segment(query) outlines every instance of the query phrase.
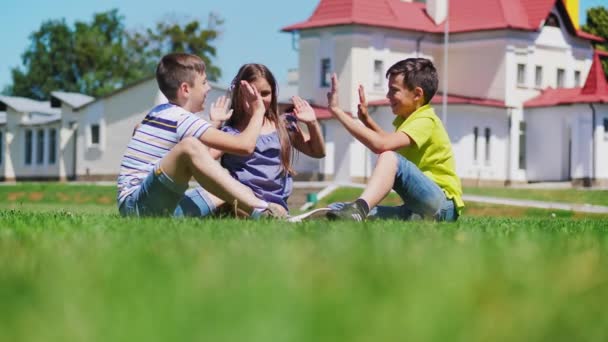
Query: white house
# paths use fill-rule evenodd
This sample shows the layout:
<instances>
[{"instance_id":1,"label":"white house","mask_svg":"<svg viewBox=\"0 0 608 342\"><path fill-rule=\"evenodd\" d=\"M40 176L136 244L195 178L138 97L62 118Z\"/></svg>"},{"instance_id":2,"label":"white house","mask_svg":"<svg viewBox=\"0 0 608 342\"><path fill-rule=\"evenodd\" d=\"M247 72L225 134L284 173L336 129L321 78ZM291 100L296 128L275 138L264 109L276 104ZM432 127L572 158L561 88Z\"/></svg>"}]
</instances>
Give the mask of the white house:
<instances>
[{"instance_id":1,"label":"white house","mask_svg":"<svg viewBox=\"0 0 608 342\"><path fill-rule=\"evenodd\" d=\"M541 114L535 115L532 111L551 111L553 107L531 110L529 116L524 103L540 95L543 89L581 87L590 69L594 49L592 44L603 39L581 31L578 26L578 0L453 0L448 12L447 0L322 0L308 20L282 28L299 36L299 94L319 106L325 105L330 73L334 70L338 75L341 87L341 105L355 114L358 102L357 87L363 83L373 106L372 113L384 128L389 129L393 116L384 98L387 89L384 74L391 64L409 57L425 57L434 61L440 76L440 90L433 102L438 115L444 118L455 152L458 172L464 183L493 184L549 180L575 180L591 177L598 183L608 182L608 173L603 171L599 162L593 172L579 172L573 169L558 176L533 169L539 150L532 147L533 139L546 135L548 126ZM375 156L352 138L335 120L324 120L323 124L327 143L327 158L316 164L322 179L361 180L369 175ZM579 158L589 165L588 156L576 155L580 150L572 150L573 159ZM443 114L441 104L447 89L447 113ZM449 44L444 44L444 30L447 22L449 30ZM597 144L594 155L605 154L608 150ZM585 139L583 134L571 133L573 139ZM567 134L552 131L548 134ZM444 67L445 56L449 67ZM556 155L564 151L555 150ZM446 89L443 82L447 78Z\"/></svg>"},{"instance_id":2,"label":"white house","mask_svg":"<svg viewBox=\"0 0 608 342\"><path fill-rule=\"evenodd\" d=\"M49 102L44 102L18 97L0 96L0 121L0 178L12 181L18 177L25 179L31 178L50 179L56 178L59 168L58 142L61 125L61 115L60 110L51 107Z\"/></svg>"},{"instance_id":3,"label":"white house","mask_svg":"<svg viewBox=\"0 0 608 342\"><path fill-rule=\"evenodd\" d=\"M115 180L119 171L121 158L135 127L152 107L167 100L158 88L155 78L150 77L120 89L104 97L97 99L81 94L61 92L52 92L50 102L42 102L16 97L0 96L0 177L5 180L42 180L49 179L66 180L70 179L87 180ZM213 84L207 99L208 105L219 96L226 94L226 88ZM205 112L199 115L209 115Z\"/></svg>"}]
</instances>

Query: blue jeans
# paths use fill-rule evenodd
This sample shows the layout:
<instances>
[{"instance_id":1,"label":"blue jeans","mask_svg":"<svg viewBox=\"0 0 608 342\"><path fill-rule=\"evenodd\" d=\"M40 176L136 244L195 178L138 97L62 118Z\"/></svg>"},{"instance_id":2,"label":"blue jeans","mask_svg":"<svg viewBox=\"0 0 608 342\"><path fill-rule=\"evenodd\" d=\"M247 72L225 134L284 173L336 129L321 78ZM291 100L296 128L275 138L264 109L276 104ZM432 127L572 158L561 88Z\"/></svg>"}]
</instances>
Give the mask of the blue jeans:
<instances>
[{"instance_id":1,"label":"blue jeans","mask_svg":"<svg viewBox=\"0 0 608 342\"><path fill-rule=\"evenodd\" d=\"M163 172L159 165L156 165L152 171L144 178L135 191L128 195L119 207L119 211L122 216L171 216L180 200L189 186L186 184L177 184L168 176Z\"/></svg>"},{"instance_id":2,"label":"blue jeans","mask_svg":"<svg viewBox=\"0 0 608 342\"><path fill-rule=\"evenodd\" d=\"M209 197L207 192L201 187L199 186L195 188L187 190L177 205L174 212L174 217L205 217L210 215L217 209Z\"/></svg>"},{"instance_id":3,"label":"blue jeans","mask_svg":"<svg viewBox=\"0 0 608 342\"><path fill-rule=\"evenodd\" d=\"M399 154L395 152L397 159L397 171L394 180L393 189L400 197L405 204L398 206L377 206L371 209L367 219L388 219L403 220L432 219L438 221L456 221L458 217L458 212L453 200L448 198L440 187L423 173L417 166ZM335 203L329 206L333 208L338 208L344 204L339 203Z\"/></svg>"}]
</instances>

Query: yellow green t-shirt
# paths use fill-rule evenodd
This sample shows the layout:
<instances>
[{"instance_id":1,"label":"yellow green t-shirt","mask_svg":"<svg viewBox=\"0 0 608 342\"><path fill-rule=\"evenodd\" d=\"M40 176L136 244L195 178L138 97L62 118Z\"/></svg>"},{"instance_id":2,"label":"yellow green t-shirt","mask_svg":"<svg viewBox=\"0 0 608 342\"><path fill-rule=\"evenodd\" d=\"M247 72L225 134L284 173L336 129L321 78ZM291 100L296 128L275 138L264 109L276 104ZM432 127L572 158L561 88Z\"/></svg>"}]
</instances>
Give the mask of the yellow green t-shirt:
<instances>
[{"instance_id":1,"label":"yellow green t-shirt","mask_svg":"<svg viewBox=\"0 0 608 342\"><path fill-rule=\"evenodd\" d=\"M444 192L447 198L453 199L459 211L464 205L462 198L462 188L460 180L455 171L455 161L449 137L441 121L437 116L431 106L428 104L419 108L407 118L398 117L392 122L397 131L404 132L413 140L413 144L396 151L417 166L422 172L439 186Z\"/></svg>"}]
</instances>

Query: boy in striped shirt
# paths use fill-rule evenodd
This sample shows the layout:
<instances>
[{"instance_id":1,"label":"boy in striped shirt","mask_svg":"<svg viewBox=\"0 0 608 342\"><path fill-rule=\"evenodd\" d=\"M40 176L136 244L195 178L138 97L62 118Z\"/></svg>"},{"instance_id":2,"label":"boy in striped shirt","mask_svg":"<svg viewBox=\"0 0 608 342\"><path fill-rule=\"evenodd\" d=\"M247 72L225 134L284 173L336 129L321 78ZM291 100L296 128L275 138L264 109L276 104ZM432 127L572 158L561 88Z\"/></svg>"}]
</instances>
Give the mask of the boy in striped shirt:
<instances>
[{"instance_id":1,"label":"boy in striped shirt","mask_svg":"<svg viewBox=\"0 0 608 342\"><path fill-rule=\"evenodd\" d=\"M182 53L173 53L163 57L157 67L156 76L159 88L169 101L153 108L135 130L123 157L118 182L118 211L124 216L171 216L188 187L188 182L193 177L202 187L222 200L231 203L236 202L239 208L255 218L262 216L284 216L284 210L277 205L258 199L248 187L233 179L209 154L209 147L233 154L248 155L253 152L262 125L265 108L261 97L257 90L247 82L242 82L244 102L252 117L246 129L239 135L230 135L215 128L209 123L193 114L202 110L206 96L210 89L206 76L204 63L198 56ZM213 211L213 201L201 196L199 205Z\"/></svg>"}]
</instances>

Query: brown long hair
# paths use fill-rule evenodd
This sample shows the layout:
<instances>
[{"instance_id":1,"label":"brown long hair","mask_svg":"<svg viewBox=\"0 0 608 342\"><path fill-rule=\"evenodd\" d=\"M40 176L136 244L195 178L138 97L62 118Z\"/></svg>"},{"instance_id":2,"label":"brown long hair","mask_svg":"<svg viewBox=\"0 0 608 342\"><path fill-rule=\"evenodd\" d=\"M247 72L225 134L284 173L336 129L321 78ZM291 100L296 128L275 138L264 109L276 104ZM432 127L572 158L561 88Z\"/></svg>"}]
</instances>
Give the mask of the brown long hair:
<instances>
[{"instance_id":1,"label":"brown long hair","mask_svg":"<svg viewBox=\"0 0 608 342\"><path fill-rule=\"evenodd\" d=\"M280 155L282 170L285 174L293 175L295 172L291 166L292 154L292 148L285 122L279 115L277 97L277 85L276 80L272 73L265 65L252 63L242 66L233 80L231 84L231 109L233 109L233 114L226 124L233 127L247 115L240 99L240 94L241 90L240 85L240 81L244 80L248 82L253 82L259 78L264 78L271 87L272 97L270 105L265 114L265 119L269 120L275 124L280 142Z\"/></svg>"}]
</instances>

